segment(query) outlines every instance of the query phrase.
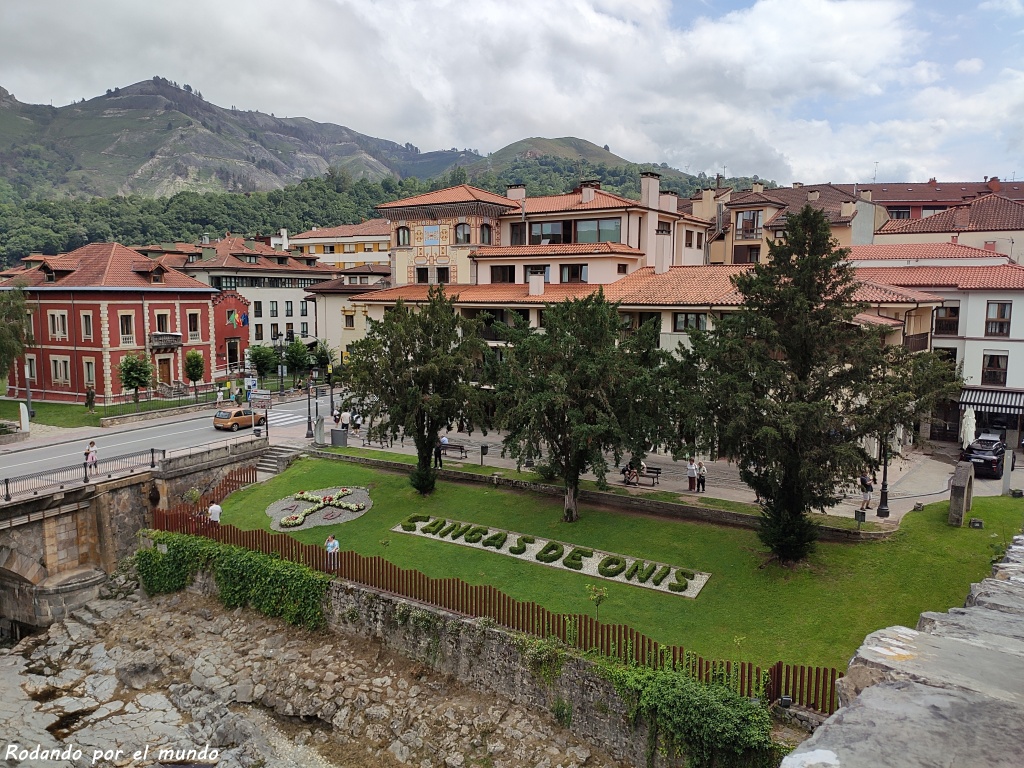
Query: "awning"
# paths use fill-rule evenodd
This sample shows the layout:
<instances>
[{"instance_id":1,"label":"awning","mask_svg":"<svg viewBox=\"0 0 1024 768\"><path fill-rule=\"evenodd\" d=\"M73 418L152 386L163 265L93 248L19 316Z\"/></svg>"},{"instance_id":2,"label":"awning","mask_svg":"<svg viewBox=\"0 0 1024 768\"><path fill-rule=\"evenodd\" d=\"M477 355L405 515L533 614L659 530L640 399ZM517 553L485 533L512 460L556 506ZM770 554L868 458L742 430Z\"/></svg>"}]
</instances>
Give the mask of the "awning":
<instances>
[{"instance_id":1,"label":"awning","mask_svg":"<svg viewBox=\"0 0 1024 768\"><path fill-rule=\"evenodd\" d=\"M973 407L976 411L997 412L1011 414L1024 414L1024 391L998 389L964 388L961 392L959 400L961 410L967 407Z\"/></svg>"}]
</instances>

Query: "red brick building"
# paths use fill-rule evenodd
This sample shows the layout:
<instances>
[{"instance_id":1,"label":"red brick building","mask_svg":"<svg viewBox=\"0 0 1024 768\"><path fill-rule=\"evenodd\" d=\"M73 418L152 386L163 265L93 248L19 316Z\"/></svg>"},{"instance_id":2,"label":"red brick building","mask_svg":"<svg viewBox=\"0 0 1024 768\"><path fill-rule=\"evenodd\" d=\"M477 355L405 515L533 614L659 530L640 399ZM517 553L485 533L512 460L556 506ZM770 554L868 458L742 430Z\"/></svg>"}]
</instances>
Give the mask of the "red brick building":
<instances>
[{"instance_id":1,"label":"red brick building","mask_svg":"<svg viewBox=\"0 0 1024 768\"><path fill-rule=\"evenodd\" d=\"M81 402L89 384L94 386L99 404L123 391L117 369L125 354L142 354L152 361L158 386L174 387L175 382L184 382L184 356L193 349L201 353L206 361L205 381L212 381L216 370L231 361L242 362L248 345L248 329L242 327L242 318L248 310L248 302L234 291L222 292L117 243L96 243L55 257L35 256L25 259L21 269L6 271L0 290L22 287L29 308L33 344L9 374L8 396L24 398L26 378L34 399Z\"/></svg>"}]
</instances>

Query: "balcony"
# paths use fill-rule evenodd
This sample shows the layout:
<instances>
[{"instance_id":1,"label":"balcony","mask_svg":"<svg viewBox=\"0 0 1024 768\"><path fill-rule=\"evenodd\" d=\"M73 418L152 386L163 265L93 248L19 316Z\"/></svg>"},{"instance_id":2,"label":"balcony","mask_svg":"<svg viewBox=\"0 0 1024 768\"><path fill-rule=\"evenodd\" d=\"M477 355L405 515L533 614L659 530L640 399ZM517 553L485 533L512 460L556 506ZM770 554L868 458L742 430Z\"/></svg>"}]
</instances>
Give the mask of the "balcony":
<instances>
[{"instance_id":1,"label":"balcony","mask_svg":"<svg viewBox=\"0 0 1024 768\"><path fill-rule=\"evenodd\" d=\"M745 228L737 229L734 236L735 240L762 240L762 228L757 227L755 228Z\"/></svg>"},{"instance_id":2,"label":"balcony","mask_svg":"<svg viewBox=\"0 0 1024 768\"><path fill-rule=\"evenodd\" d=\"M903 345L907 351L914 352L919 352L928 350L929 346L929 333L920 333L918 334L912 334L904 336Z\"/></svg>"},{"instance_id":3,"label":"balcony","mask_svg":"<svg viewBox=\"0 0 1024 768\"><path fill-rule=\"evenodd\" d=\"M202 341L201 334L199 331L191 331L190 329L188 339L190 343L198 343Z\"/></svg>"},{"instance_id":4,"label":"balcony","mask_svg":"<svg viewBox=\"0 0 1024 768\"><path fill-rule=\"evenodd\" d=\"M950 336L959 336L959 318L936 318L934 333L935 335Z\"/></svg>"},{"instance_id":5,"label":"balcony","mask_svg":"<svg viewBox=\"0 0 1024 768\"><path fill-rule=\"evenodd\" d=\"M133 334L121 334L120 339L120 346L124 347L127 346L135 346L135 339Z\"/></svg>"},{"instance_id":6,"label":"balcony","mask_svg":"<svg viewBox=\"0 0 1024 768\"><path fill-rule=\"evenodd\" d=\"M154 350L159 350L176 349L182 347L182 335L179 333L157 332L149 333L149 347ZM122 336L122 345L126 344L125 343Z\"/></svg>"}]
</instances>

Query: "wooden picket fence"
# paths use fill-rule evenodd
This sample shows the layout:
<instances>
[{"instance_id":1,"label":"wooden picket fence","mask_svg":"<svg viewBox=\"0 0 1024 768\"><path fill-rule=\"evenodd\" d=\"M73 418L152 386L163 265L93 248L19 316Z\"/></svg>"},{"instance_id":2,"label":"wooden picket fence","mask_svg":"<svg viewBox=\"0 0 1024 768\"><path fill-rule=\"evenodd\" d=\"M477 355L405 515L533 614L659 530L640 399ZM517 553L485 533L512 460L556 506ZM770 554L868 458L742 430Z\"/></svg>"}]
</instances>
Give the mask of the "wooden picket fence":
<instances>
[{"instance_id":1,"label":"wooden picket fence","mask_svg":"<svg viewBox=\"0 0 1024 768\"><path fill-rule=\"evenodd\" d=\"M458 614L480 618L485 616L504 628L544 638L555 637L570 646L629 663L680 670L704 682L722 682L743 696L764 696L771 702L788 695L794 704L829 715L837 708L836 681L843 675L835 669L787 664L781 661L765 669L768 681L761 690L762 667L749 662L708 660L680 646L663 646L628 625L602 623L587 615L554 613L535 603L519 601L489 585L472 585L455 578L436 579L410 569L403 569L378 556L368 557L346 550L330 556L321 546L302 544L290 536L261 530L242 530L227 524L212 526L197 512L241 487L255 481L255 468L245 468L231 473L196 505L184 504L154 514L154 527L160 530L205 536L224 543L278 556L358 584Z\"/></svg>"}]
</instances>

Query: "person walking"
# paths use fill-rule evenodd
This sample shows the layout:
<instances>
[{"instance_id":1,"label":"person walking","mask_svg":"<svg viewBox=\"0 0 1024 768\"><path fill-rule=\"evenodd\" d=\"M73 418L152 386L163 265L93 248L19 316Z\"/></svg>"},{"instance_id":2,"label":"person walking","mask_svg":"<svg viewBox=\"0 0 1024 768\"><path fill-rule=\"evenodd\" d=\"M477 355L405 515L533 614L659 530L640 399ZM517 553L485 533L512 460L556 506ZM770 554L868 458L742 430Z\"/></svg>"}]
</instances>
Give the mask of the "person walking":
<instances>
[{"instance_id":1,"label":"person walking","mask_svg":"<svg viewBox=\"0 0 1024 768\"><path fill-rule=\"evenodd\" d=\"M337 566L338 554L340 550L340 544L333 534L330 534L325 541L325 548L327 556L328 566L334 568Z\"/></svg>"},{"instance_id":2,"label":"person walking","mask_svg":"<svg viewBox=\"0 0 1024 768\"><path fill-rule=\"evenodd\" d=\"M352 416L352 423L355 435L357 436L359 435L363 420L362 414L358 412L354 412Z\"/></svg>"},{"instance_id":3,"label":"person walking","mask_svg":"<svg viewBox=\"0 0 1024 768\"><path fill-rule=\"evenodd\" d=\"M85 396L85 406L88 413L95 413L95 401L96 395L95 390L92 384L88 384Z\"/></svg>"},{"instance_id":4,"label":"person walking","mask_svg":"<svg viewBox=\"0 0 1024 768\"><path fill-rule=\"evenodd\" d=\"M873 489L873 485L869 474L869 470L865 467L859 480L862 500L860 508L862 511L871 508L871 501Z\"/></svg>"},{"instance_id":5,"label":"person walking","mask_svg":"<svg viewBox=\"0 0 1024 768\"><path fill-rule=\"evenodd\" d=\"M442 453L442 444L440 440L438 440L435 445L434 450L434 459L433 468L438 469L443 468Z\"/></svg>"},{"instance_id":6,"label":"person walking","mask_svg":"<svg viewBox=\"0 0 1024 768\"><path fill-rule=\"evenodd\" d=\"M341 422L341 429L347 432L351 423L351 412L346 408L341 414L340 418Z\"/></svg>"},{"instance_id":7,"label":"person walking","mask_svg":"<svg viewBox=\"0 0 1024 768\"><path fill-rule=\"evenodd\" d=\"M696 491L697 483L698 469L693 456L688 458L687 470L688 488L689 491Z\"/></svg>"},{"instance_id":8,"label":"person walking","mask_svg":"<svg viewBox=\"0 0 1024 768\"><path fill-rule=\"evenodd\" d=\"M207 514L209 523L213 525L219 526L222 512L222 507L215 501L210 504Z\"/></svg>"},{"instance_id":9,"label":"person walking","mask_svg":"<svg viewBox=\"0 0 1024 768\"><path fill-rule=\"evenodd\" d=\"M340 417L341 415L339 409L335 408L332 415L333 420L336 426L340 424Z\"/></svg>"},{"instance_id":10,"label":"person walking","mask_svg":"<svg viewBox=\"0 0 1024 768\"><path fill-rule=\"evenodd\" d=\"M97 447L95 441L90 441L84 452L86 464L86 474L96 474L98 471L97 465L98 457Z\"/></svg>"},{"instance_id":11,"label":"person walking","mask_svg":"<svg viewBox=\"0 0 1024 768\"><path fill-rule=\"evenodd\" d=\"M697 466L697 492L702 493L706 492L706 483L707 469L703 461L698 461Z\"/></svg>"},{"instance_id":12,"label":"person walking","mask_svg":"<svg viewBox=\"0 0 1024 768\"><path fill-rule=\"evenodd\" d=\"M224 391L222 388L218 388L216 394L216 405L218 409L222 406L224 398Z\"/></svg>"}]
</instances>

